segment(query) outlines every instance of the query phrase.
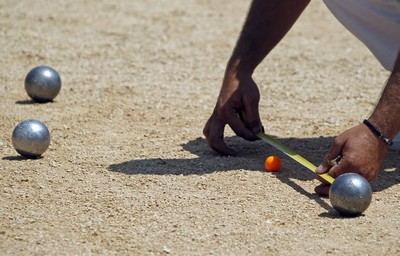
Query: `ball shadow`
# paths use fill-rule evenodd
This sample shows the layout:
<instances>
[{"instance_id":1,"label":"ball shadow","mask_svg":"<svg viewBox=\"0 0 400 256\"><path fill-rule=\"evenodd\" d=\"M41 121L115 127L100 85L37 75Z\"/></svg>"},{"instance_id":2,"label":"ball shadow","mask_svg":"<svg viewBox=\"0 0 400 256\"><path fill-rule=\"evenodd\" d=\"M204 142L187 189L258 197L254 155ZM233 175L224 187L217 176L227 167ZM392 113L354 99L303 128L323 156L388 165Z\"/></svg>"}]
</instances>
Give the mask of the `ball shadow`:
<instances>
[{"instance_id":1,"label":"ball shadow","mask_svg":"<svg viewBox=\"0 0 400 256\"><path fill-rule=\"evenodd\" d=\"M331 207L331 210L328 211L320 214L318 215L321 217L332 219L349 219L361 218L365 216L365 214L363 214L356 216L344 216L339 213Z\"/></svg>"},{"instance_id":2,"label":"ball shadow","mask_svg":"<svg viewBox=\"0 0 400 256\"><path fill-rule=\"evenodd\" d=\"M21 105L29 105L42 104L40 105L44 104L48 104L55 103L55 101L54 100L41 102L35 101L31 99L32 100L20 100L15 102L16 104Z\"/></svg>"},{"instance_id":3,"label":"ball shadow","mask_svg":"<svg viewBox=\"0 0 400 256\"><path fill-rule=\"evenodd\" d=\"M15 103L19 105L32 105L38 103L33 100L20 100L15 102Z\"/></svg>"},{"instance_id":4,"label":"ball shadow","mask_svg":"<svg viewBox=\"0 0 400 256\"><path fill-rule=\"evenodd\" d=\"M43 156L41 156L33 158L26 157L19 155L15 156L7 156L2 158L2 160L15 161L22 161L31 160L35 160L43 158Z\"/></svg>"}]
</instances>

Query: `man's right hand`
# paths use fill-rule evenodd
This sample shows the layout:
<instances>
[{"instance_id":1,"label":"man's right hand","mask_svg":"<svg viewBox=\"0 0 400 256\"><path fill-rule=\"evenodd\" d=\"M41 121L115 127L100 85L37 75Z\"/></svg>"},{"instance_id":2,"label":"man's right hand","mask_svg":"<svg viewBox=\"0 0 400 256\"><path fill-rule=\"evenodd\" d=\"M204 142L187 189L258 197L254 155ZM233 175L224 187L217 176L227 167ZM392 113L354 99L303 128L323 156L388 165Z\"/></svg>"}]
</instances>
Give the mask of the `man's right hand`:
<instances>
[{"instance_id":1,"label":"man's right hand","mask_svg":"<svg viewBox=\"0 0 400 256\"><path fill-rule=\"evenodd\" d=\"M243 72L231 71L227 70L223 82L219 96L216 105L212 114L208 120L203 130L205 136L210 147L214 150L224 155L236 155L236 151L228 147L224 141L224 128L227 123L237 135L247 140L253 141L259 139L255 134L259 132L261 128L261 124L258 107L260 98L259 89L249 73ZM245 117L241 119L239 115L244 113Z\"/></svg>"}]
</instances>

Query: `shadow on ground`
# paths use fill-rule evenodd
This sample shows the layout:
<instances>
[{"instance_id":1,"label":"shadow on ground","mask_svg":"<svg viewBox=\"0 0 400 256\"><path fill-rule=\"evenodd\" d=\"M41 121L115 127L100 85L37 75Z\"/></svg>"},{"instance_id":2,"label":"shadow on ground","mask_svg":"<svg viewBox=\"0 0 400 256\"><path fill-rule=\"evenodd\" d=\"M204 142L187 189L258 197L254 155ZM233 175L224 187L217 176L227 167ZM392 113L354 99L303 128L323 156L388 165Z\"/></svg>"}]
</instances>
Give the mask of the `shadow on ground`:
<instances>
[{"instance_id":1,"label":"shadow on ground","mask_svg":"<svg viewBox=\"0 0 400 256\"><path fill-rule=\"evenodd\" d=\"M139 159L110 165L109 170L111 171L124 173L129 175L142 174L171 175L169 174L182 175L187 175L196 174L201 175L216 172L238 170L242 169L247 170L260 171L264 171L263 163L266 156L273 154L279 155L284 162L284 169L296 169L296 172L278 172L277 176L284 175L288 175L292 178L307 180L315 178L314 174L292 160L288 158L282 153L263 141L249 142L237 137L228 137L225 140L229 146L238 151L238 156L234 157L227 156L222 156L216 153L209 148L204 138L197 138L185 144L181 145L183 149L197 156L196 158L184 159L163 159L159 158L151 159ZM296 151L312 162L317 163L322 156L322 152L326 151L328 142L330 142L331 138L302 139L292 138L278 139L277 140Z\"/></svg>"},{"instance_id":2,"label":"shadow on ground","mask_svg":"<svg viewBox=\"0 0 400 256\"><path fill-rule=\"evenodd\" d=\"M129 175L142 174L165 175L202 175L210 173L237 170L241 170L264 171L264 160L266 156L274 154L282 158L283 168L281 172L278 172L274 175L284 184L291 187L297 192L317 202L326 211L319 216L333 219L338 218L344 218L335 211L325 200L315 193L310 193L297 184L295 180L311 180L316 178L315 174L263 141L249 142L243 140L237 137L226 138L227 145L240 151L237 157L227 157L221 156L209 149L206 141L202 138L198 138L182 145L183 149L197 155L197 158L185 159L143 159L133 160L108 166L110 171L119 172ZM318 137L320 138L290 138L278 139L279 142L289 147L312 163L318 165L324 155L328 150L333 138ZM400 162L400 152L389 152L378 175L372 183L372 190L375 192L381 191L399 183L400 179L398 163ZM320 183L316 180L316 186Z\"/></svg>"},{"instance_id":3,"label":"shadow on ground","mask_svg":"<svg viewBox=\"0 0 400 256\"><path fill-rule=\"evenodd\" d=\"M315 178L315 174L304 167L298 164L273 147L262 141L248 142L236 136L225 138L226 143L231 147L238 151L238 156L234 157L228 157L222 156L216 153L209 148L204 138L198 138L182 145L183 149L197 156L197 157L189 159L143 159L133 160L108 166L110 171L119 172L129 175L145 174L160 175L202 175L217 172L240 170L260 171L264 172L264 159L269 155L277 155L282 159L283 167L281 172L274 173L277 178L287 185L291 187L297 192L317 201L322 207L328 211L334 211L322 198L315 194L311 194L298 185L294 180L311 180ZM327 146L332 138L297 139L299 138L285 138L278 141L291 148L312 162L318 163L323 152L327 150Z\"/></svg>"},{"instance_id":4,"label":"shadow on ground","mask_svg":"<svg viewBox=\"0 0 400 256\"><path fill-rule=\"evenodd\" d=\"M33 105L40 104L40 105L47 104L51 104L56 102L54 100L43 102L37 102L33 100L29 99L30 100L19 100L15 102L16 104L21 105Z\"/></svg>"},{"instance_id":5,"label":"shadow on ground","mask_svg":"<svg viewBox=\"0 0 400 256\"><path fill-rule=\"evenodd\" d=\"M283 171L276 173L276 177L285 184L291 187L299 193L319 203L327 212L323 214L323 217L334 218L341 218L329 204L318 195L314 193L310 193L297 184L294 180L311 180L316 178L314 173L299 164L268 144L262 141L250 142L245 141L237 137L230 137L225 139L229 146L239 151L238 157L227 157L221 156L210 150L204 138L198 138L182 145L183 149L197 155L197 158L185 159L139 159L110 165L108 169L115 172L120 172L129 175L145 174L154 175L202 175L217 172L239 170L264 171L263 162L266 156L273 154L280 156L283 162ZM292 149L317 166L327 151L333 139L332 137L319 137L317 138L292 138L276 139L281 143ZM399 183L400 183L400 174L398 164L400 161L400 152L389 152L377 177L372 183L372 188L374 192L381 191ZM319 185L318 180L315 185Z\"/></svg>"},{"instance_id":6,"label":"shadow on ground","mask_svg":"<svg viewBox=\"0 0 400 256\"><path fill-rule=\"evenodd\" d=\"M290 180L310 180L315 178L315 174L288 157L263 141L249 142L235 136L225 139L228 145L239 152L238 156L234 157L228 157L222 156L212 151L208 146L204 138L197 138L182 145L183 149L197 155L197 158L183 159L164 159L160 158L150 159L138 159L110 165L108 168L110 171L123 173L129 175L143 174L156 175L190 175L194 174L199 175L225 171L242 170L264 171L263 162L266 156L273 154L280 156L283 162L283 167L284 171L276 173L276 177L286 184L294 183ZM281 143L292 149L317 166L319 164L323 156L327 151L333 139L332 137L320 137L316 138L290 138L276 139ZM394 185L400 183L400 174L399 170L400 156L400 152L389 152L377 177L372 183L373 191L381 191Z\"/></svg>"},{"instance_id":7,"label":"shadow on ground","mask_svg":"<svg viewBox=\"0 0 400 256\"><path fill-rule=\"evenodd\" d=\"M35 158L28 158L23 156L17 155L15 156L7 156L2 158L3 160L14 161L25 161L39 159L43 158L42 156Z\"/></svg>"}]
</instances>

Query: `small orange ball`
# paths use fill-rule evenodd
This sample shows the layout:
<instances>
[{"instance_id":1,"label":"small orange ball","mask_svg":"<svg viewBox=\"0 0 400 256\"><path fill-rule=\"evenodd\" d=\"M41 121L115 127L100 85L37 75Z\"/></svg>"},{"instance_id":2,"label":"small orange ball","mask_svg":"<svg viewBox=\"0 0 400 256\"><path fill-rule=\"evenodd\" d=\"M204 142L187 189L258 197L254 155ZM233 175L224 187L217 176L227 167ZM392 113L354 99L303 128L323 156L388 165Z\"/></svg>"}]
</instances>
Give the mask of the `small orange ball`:
<instances>
[{"instance_id":1,"label":"small orange ball","mask_svg":"<svg viewBox=\"0 0 400 256\"><path fill-rule=\"evenodd\" d=\"M280 169L282 165L280 158L276 156L268 156L265 161L265 165L264 163L265 169L269 172L278 172Z\"/></svg>"}]
</instances>

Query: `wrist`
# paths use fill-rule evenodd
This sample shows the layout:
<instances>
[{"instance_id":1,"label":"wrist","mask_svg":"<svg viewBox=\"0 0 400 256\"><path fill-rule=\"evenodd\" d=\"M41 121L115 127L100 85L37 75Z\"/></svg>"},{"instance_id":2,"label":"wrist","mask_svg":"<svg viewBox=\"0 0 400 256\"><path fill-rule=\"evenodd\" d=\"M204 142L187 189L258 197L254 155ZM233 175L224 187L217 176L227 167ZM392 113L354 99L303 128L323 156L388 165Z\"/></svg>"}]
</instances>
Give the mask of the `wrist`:
<instances>
[{"instance_id":1,"label":"wrist","mask_svg":"<svg viewBox=\"0 0 400 256\"><path fill-rule=\"evenodd\" d=\"M394 138L399 131L399 129L397 123L398 123L396 119L395 114L388 114L391 112L386 111L386 113L382 113L378 112L375 110L373 114L367 119L366 120L379 130L386 138L390 139L390 140Z\"/></svg>"},{"instance_id":2,"label":"wrist","mask_svg":"<svg viewBox=\"0 0 400 256\"><path fill-rule=\"evenodd\" d=\"M397 103L400 102L400 52L398 57L393 70L389 78L383 91L380 99L375 109L371 115L368 119L371 123L379 127L380 131L384 134L390 139L393 139L400 130L400 105Z\"/></svg>"},{"instance_id":3,"label":"wrist","mask_svg":"<svg viewBox=\"0 0 400 256\"><path fill-rule=\"evenodd\" d=\"M241 58L238 57L232 56L230 60L228 62L226 69L226 73L230 74L234 74L238 77L246 76L247 77L251 77L255 69L254 65L252 65Z\"/></svg>"},{"instance_id":4,"label":"wrist","mask_svg":"<svg viewBox=\"0 0 400 256\"><path fill-rule=\"evenodd\" d=\"M363 124L365 124L374 135L383 142L389 146L392 146L393 144L394 143L381 132L380 128L379 128L368 120L366 119L364 119Z\"/></svg>"}]
</instances>

